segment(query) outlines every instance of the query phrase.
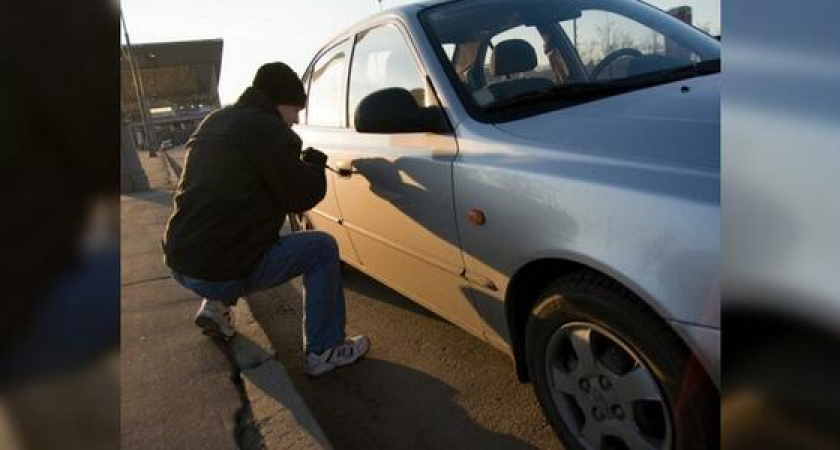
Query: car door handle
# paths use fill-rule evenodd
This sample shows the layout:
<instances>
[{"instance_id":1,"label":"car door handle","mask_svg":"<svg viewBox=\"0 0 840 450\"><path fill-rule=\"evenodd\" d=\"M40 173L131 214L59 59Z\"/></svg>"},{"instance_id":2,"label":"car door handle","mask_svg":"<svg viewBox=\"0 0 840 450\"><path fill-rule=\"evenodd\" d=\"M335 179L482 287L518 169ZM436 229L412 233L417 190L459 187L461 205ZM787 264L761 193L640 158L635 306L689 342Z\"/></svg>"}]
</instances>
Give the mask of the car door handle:
<instances>
[{"instance_id":1,"label":"car door handle","mask_svg":"<svg viewBox=\"0 0 840 450\"><path fill-rule=\"evenodd\" d=\"M352 166L352 161L338 160L334 166L334 172L343 178L350 178L353 173Z\"/></svg>"}]
</instances>

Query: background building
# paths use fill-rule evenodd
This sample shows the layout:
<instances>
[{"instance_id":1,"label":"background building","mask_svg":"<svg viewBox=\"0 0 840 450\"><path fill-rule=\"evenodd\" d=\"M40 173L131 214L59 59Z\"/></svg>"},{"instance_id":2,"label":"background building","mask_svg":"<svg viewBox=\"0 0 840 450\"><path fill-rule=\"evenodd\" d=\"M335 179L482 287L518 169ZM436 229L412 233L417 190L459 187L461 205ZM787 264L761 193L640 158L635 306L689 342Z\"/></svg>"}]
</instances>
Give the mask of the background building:
<instances>
[{"instance_id":1,"label":"background building","mask_svg":"<svg viewBox=\"0 0 840 450\"><path fill-rule=\"evenodd\" d=\"M145 97L145 101L154 131L152 142L161 142L168 139L175 145L183 144L198 124L207 114L221 106L218 93L223 43L221 39L133 44L131 50ZM138 148L149 148L144 138L142 117L138 99L140 92L137 88L128 58L128 48L122 45L121 60L121 109L127 121L132 139Z\"/></svg>"}]
</instances>

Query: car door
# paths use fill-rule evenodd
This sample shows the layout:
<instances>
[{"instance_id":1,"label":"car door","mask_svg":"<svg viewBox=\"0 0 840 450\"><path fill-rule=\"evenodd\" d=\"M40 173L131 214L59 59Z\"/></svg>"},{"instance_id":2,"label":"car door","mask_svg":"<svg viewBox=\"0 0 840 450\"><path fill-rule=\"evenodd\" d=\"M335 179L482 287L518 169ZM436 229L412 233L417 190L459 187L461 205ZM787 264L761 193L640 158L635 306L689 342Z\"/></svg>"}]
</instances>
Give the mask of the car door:
<instances>
[{"instance_id":1,"label":"car door","mask_svg":"<svg viewBox=\"0 0 840 450\"><path fill-rule=\"evenodd\" d=\"M474 330L477 316L465 293L467 284L462 276L464 268L453 204L452 165L457 153L457 143L453 133L413 133L379 134L356 132L340 151L330 155L335 164L353 167L353 176L336 178L336 193L341 206L343 223L367 272L394 288L467 329ZM356 35L348 86L348 124L354 129L354 114L360 101L373 92L392 87L403 88L410 92L419 106L436 105L438 101L409 43L399 25L389 22Z\"/></svg>"},{"instance_id":2,"label":"car door","mask_svg":"<svg viewBox=\"0 0 840 450\"><path fill-rule=\"evenodd\" d=\"M344 107L345 109L347 67L349 63L349 41L345 40L327 49L316 58L302 80L307 88L307 102L305 110L301 112L302 123L293 128L303 140L303 147L312 146L328 154L333 151L333 144L348 139L350 132L346 125ZM307 214L308 219L316 229L330 233L337 241L342 260L359 263L359 259L345 230L341 225L341 213L335 193L335 175L331 172L327 172L327 190L324 199Z\"/></svg>"}]
</instances>

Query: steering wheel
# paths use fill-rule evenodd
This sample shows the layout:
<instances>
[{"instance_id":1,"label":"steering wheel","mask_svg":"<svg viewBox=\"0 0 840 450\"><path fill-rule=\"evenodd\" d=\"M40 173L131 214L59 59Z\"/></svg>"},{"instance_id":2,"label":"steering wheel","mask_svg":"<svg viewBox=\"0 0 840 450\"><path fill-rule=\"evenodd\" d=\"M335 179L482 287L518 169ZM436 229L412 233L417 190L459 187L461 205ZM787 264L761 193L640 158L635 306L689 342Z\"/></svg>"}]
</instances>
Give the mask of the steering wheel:
<instances>
[{"instance_id":1,"label":"steering wheel","mask_svg":"<svg viewBox=\"0 0 840 450\"><path fill-rule=\"evenodd\" d=\"M612 52L600 61L591 72L590 76L592 80L597 80L602 71L618 59L625 56L640 57L644 56L642 52L634 48L622 48Z\"/></svg>"}]
</instances>

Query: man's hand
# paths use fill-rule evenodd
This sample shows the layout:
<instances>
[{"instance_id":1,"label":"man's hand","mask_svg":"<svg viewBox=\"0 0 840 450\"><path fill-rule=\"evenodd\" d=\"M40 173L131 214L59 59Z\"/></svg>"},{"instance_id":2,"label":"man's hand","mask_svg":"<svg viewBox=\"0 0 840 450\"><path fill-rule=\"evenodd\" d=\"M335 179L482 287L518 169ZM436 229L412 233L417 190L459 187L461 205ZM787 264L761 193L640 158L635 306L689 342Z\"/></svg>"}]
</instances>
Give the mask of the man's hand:
<instances>
[{"instance_id":1,"label":"man's hand","mask_svg":"<svg viewBox=\"0 0 840 450\"><path fill-rule=\"evenodd\" d=\"M308 147L301 152L301 160L308 165L313 166L320 168L325 168L328 159L327 155L320 151L311 147Z\"/></svg>"}]
</instances>

